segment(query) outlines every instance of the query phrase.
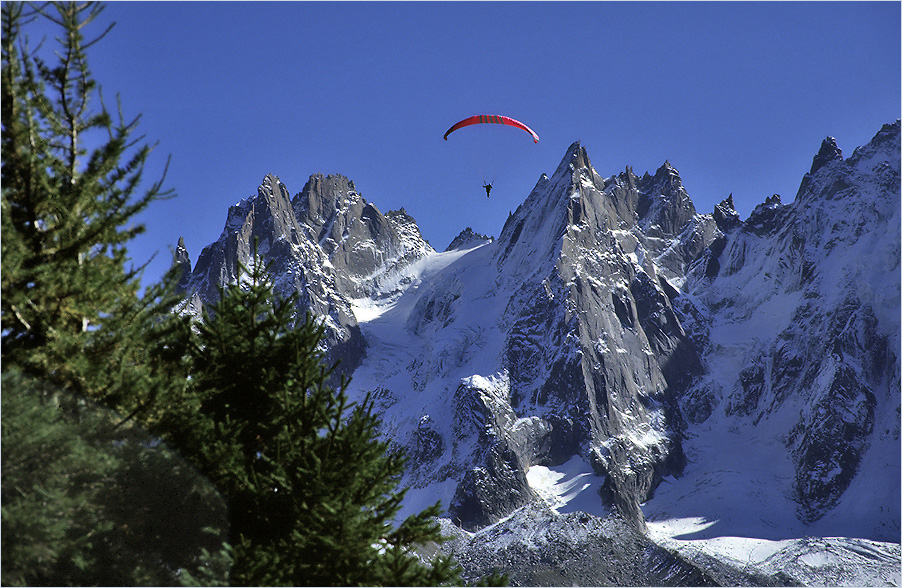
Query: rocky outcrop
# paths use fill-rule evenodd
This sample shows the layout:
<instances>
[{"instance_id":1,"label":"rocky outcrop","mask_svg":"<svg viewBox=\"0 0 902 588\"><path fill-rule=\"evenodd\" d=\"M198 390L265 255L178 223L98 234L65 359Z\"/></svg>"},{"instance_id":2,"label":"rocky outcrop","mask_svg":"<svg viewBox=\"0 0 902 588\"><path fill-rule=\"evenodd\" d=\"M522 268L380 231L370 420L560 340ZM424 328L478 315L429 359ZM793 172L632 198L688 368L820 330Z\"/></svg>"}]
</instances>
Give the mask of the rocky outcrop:
<instances>
[{"instance_id":1,"label":"rocky outcrop","mask_svg":"<svg viewBox=\"0 0 902 588\"><path fill-rule=\"evenodd\" d=\"M343 176L318 174L311 177L300 193L291 199L288 189L276 176L266 175L255 195L231 207L221 237L201 252L194 270L181 281L181 290L205 303L216 301L221 286L237 282L242 267L251 264L254 252L271 265L276 294L284 296L298 293L298 313L311 312L326 325L325 347L328 361L341 361L340 370L349 374L359 365L365 352L366 343L353 311L351 301L384 290L385 281L397 289L404 286L404 269L432 249L419 233L414 221L402 211L385 216L357 192L352 182ZM179 263L187 270L190 266L186 251L179 249Z\"/></svg>"},{"instance_id":2,"label":"rocky outcrop","mask_svg":"<svg viewBox=\"0 0 902 588\"><path fill-rule=\"evenodd\" d=\"M484 235L474 231L471 227L467 227L452 240L445 251L451 251L461 249L466 249L493 242L495 238Z\"/></svg>"},{"instance_id":3,"label":"rocky outcrop","mask_svg":"<svg viewBox=\"0 0 902 588\"><path fill-rule=\"evenodd\" d=\"M508 574L512 586L606 586L680 585L695 586L722 586L711 573L652 543L623 518L615 515L602 518L579 512L557 515L541 504L532 503L497 525L473 535L463 533L456 527L446 523L442 528L443 534L451 538L442 549L452 554L464 569L464 578L472 582L494 571ZM746 584L767 585L736 574Z\"/></svg>"}]
</instances>

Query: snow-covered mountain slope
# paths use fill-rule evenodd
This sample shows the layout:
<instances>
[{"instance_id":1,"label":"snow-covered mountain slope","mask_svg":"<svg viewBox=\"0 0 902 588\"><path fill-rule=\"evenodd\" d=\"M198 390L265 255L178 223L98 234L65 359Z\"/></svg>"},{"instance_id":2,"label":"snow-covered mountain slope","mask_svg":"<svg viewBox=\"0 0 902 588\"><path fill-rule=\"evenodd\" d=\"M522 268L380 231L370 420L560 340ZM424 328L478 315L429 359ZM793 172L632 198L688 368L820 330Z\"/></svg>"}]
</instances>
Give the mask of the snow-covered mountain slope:
<instances>
[{"instance_id":1,"label":"snow-covered mountain slope","mask_svg":"<svg viewBox=\"0 0 902 588\"><path fill-rule=\"evenodd\" d=\"M347 177L315 175L293 200L277 178L266 176L259 192L231 209L222 237L203 252L193 272L182 282L198 303L211 300L218 285L233 279L236 260L247 263L252 237L259 237L260 253L273 262L280 291L299 291L305 308L326 319L332 334L328 344L352 374L351 393L373 393L383 420L383 434L410 456L406 513L442 500L448 527L458 537L452 548L474 571L499 549L512 556L509 565L501 565L519 582L549 581L551 569L583 569L559 581L636 583L898 583L900 505L900 258L899 122L887 126L846 160L828 137L790 205L773 195L742 222L729 196L709 214L699 214L671 163L638 177L629 169L605 179L592 166L582 145L573 143L551 177L543 175L496 240L464 231L445 252L435 252L404 210L383 214L364 200ZM581 555L610 544L613 529L629 529L612 557L633 558L626 577L608 567L592 580L583 567L572 567ZM186 252L179 250L179 263L191 267Z\"/></svg>"},{"instance_id":2,"label":"snow-covered mountain slope","mask_svg":"<svg viewBox=\"0 0 902 588\"><path fill-rule=\"evenodd\" d=\"M405 447L414 460L409 482L447 504L449 516L468 529L479 528L538 498L526 475L531 466L556 466L577 458L602 479L601 492L641 527L642 515L638 507L664 475L679 473L683 461L679 434L673 425L676 399L701 366L695 348L682 329L661 282L618 243L613 230L625 232L624 240L634 243L627 229L638 230L639 179L629 174L607 183L593 171L583 148L575 143L551 178L543 176L527 200L509 218L498 240L467 251L439 254L433 255L432 273L387 312L360 325L370 346L368 359L355 373L352 387L361 393L379 389L386 434ZM676 181L647 210L680 210L686 201Z\"/></svg>"},{"instance_id":3,"label":"snow-covered mountain slope","mask_svg":"<svg viewBox=\"0 0 902 588\"><path fill-rule=\"evenodd\" d=\"M848 531L853 524L863 536L899 538L899 263L900 247L898 126L887 125L872 142L844 161L831 138L824 142L792 205L782 206L777 199L758 207L746 223L726 233L720 271L714 279L691 273L683 289L706 318L703 330L707 338L706 373L683 399L685 417L698 425L691 430L699 437L718 434L712 444L722 456L732 444L720 434L731 429L741 438L779 439L786 451L779 451L790 467L786 495L797 505L796 514L801 523L829 525L832 519ZM894 516L880 517L881 508L890 508ZM856 480L861 486L842 498ZM879 527L865 528L878 520ZM764 443L760 453L769 453Z\"/></svg>"},{"instance_id":4,"label":"snow-covered mountain slope","mask_svg":"<svg viewBox=\"0 0 902 588\"><path fill-rule=\"evenodd\" d=\"M751 537L770 543L807 536L844 537L899 543L900 533L900 397L899 358L900 308L899 125L886 125L871 142L845 160L831 138L824 141L792 204L782 205L777 197L758 207L746 222L725 231L720 255L709 254L706 264L717 257L719 270L704 275L700 264L690 272L683 290L701 319L694 327L707 341L704 374L681 400L681 412L689 423L685 446L689 464L681 479L668 480L644 507L653 536L686 549L704 548L724 556L722 537ZM894 552L898 584L898 548Z\"/></svg>"}]
</instances>

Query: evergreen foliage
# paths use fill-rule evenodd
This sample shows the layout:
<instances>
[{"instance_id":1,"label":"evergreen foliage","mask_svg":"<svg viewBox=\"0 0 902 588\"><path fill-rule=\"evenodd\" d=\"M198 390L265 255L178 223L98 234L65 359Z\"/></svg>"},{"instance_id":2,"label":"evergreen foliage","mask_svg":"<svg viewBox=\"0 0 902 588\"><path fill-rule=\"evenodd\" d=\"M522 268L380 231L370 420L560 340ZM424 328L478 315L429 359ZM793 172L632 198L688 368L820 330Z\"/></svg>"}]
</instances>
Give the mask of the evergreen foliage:
<instances>
[{"instance_id":1,"label":"evergreen foliage","mask_svg":"<svg viewBox=\"0 0 902 588\"><path fill-rule=\"evenodd\" d=\"M210 484L169 449L138 429L117 427L118 417L108 410L82 402L77 416L59 405L69 400L56 389L23 375L18 368L5 370L2 377L2 447L2 585L171 585L180 583L184 572L203 573L212 561L202 551L218 549L224 539L218 530L227 527L225 505ZM223 578L227 570L220 565L218 575Z\"/></svg>"},{"instance_id":2,"label":"evergreen foliage","mask_svg":"<svg viewBox=\"0 0 902 588\"><path fill-rule=\"evenodd\" d=\"M2 584L99 585L220 585L422 585L460 582L459 568L445 555L426 563L415 554L417 546L442 541L437 524L438 505L397 523L403 492L398 490L405 458L378 437L379 421L368 398L356 404L347 397L345 384L330 386L334 370L321 363L323 330L311 317L295 320L296 298L276 299L266 267L256 262L239 284L222 289L220 300L195 324L177 314L176 270L139 296L140 269L129 267L126 243L142 230L134 216L163 196L162 180L139 192L149 147L133 137L138 120L110 115L88 67L86 50L106 34L86 39L83 31L102 12L99 4L54 3L38 6L8 2L2 4L2 298L2 568ZM23 38L22 27L37 17L57 24L60 45L48 61Z\"/></svg>"},{"instance_id":3,"label":"evergreen foliage","mask_svg":"<svg viewBox=\"0 0 902 588\"><path fill-rule=\"evenodd\" d=\"M113 470L110 455L97 451L81 434L86 432L75 423L65 421L61 411L43 401L37 385L15 371L4 371L2 382L2 444L4 455L2 462L2 584L9 585L48 584L48 579L80 575L85 564L84 552L92 548L92 538L110 532L112 524L99 520L93 513L81 507L85 504L96 504L96 497Z\"/></svg>"},{"instance_id":4,"label":"evergreen foliage","mask_svg":"<svg viewBox=\"0 0 902 588\"><path fill-rule=\"evenodd\" d=\"M122 329L142 330L140 323L147 320L146 305L138 297L140 271L127 266L126 243L144 229L141 225L129 225L151 202L166 195L158 181L140 195L138 189L151 147L133 137L138 120L114 119L100 99L99 89L88 67L86 49L101 39L105 33L87 41L82 32L103 10L99 4L54 3L33 8L26 4L11 2L2 6L2 303L2 351L4 361L13 361L28 374L60 385L65 389L121 407L140 405L152 391L133 386L146 380L143 361L135 361L129 341L142 342L142 337L126 337ZM21 28L34 18L49 19L60 28L59 46L52 54L56 62L49 62L27 44ZM108 320L117 323L103 333L116 333L115 345L99 332ZM120 380L121 371L109 363L127 364L132 371L125 382ZM99 146L89 150L84 146L90 142Z\"/></svg>"},{"instance_id":5,"label":"evergreen foliage","mask_svg":"<svg viewBox=\"0 0 902 588\"><path fill-rule=\"evenodd\" d=\"M175 384L164 370L161 352L175 298L170 278L138 297L139 271L128 267L126 243L142 229L133 219L154 200L165 195L158 182L139 195L144 163L151 149L132 137L138 120L116 123L99 98L99 90L88 68L85 50L104 35L86 41L82 33L101 12L99 4L58 3L35 6L7 1L2 6L2 257L2 281L3 449L2 474L3 584L106 585L169 584L179 581L179 568L201 574L214 559L203 557L203 548L218 548L225 523L213 488L164 447L154 445L133 424L148 411L161 391ZM34 19L48 19L57 25L59 46L50 51L30 47L21 29Z\"/></svg>"},{"instance_id":6,"label":"evergreen foliage","mask_svg":"<svg viewBox=\"0 0 902 588\"><path fill-rule=\"evenodd\" d=\"M415 546L443 540L433 517L439 514L438 504L394 526L404 492L397 489L405 465L403 455L378 438L379 421L368 398L355 405L348 400L345 383L334 389L329 383L334 367L326 368L320 348L324 329L309 316L299 323L295 320L296 298L278 299L273 292L271 277L258 259L237 284L221 289L219 300L193 328L183 328L181 342L173 345L186 351L185 389L166 401L170 414L160 423L162 435L215 484L227 501L231 519L230 542L235 554L230 582L245 585L429 585L459 581L459 570L447 556L425 564L414 553Z\"/></svg>"}]
</instances>

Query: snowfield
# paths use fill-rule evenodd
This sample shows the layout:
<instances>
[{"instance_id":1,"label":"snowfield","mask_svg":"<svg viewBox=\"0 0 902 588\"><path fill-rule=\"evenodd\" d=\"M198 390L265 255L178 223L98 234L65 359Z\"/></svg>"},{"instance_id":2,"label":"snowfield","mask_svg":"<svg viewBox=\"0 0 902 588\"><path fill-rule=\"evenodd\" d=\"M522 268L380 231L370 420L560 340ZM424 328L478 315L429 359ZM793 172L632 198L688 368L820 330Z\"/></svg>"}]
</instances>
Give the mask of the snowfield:
<instances>
[{"instance_id":1,"label":"snowfield","mask_svg":"<svg viewBox=\"0 0 902 588\"><path fill-rule=\"evenodd\" d=\"M609 511L599 498L598 492L605 478L596 475L589 464L580 457L576 456L560 466L548 467L535 465L530 467L526 473L528 483L555 513L585 512L600 517L607 515Z\"/></svg>"},{"instance_id":2,"label":"snowfield","mask_svg":"<svg viewBox=\"0 0 902 588\"><path fill-rule=\"evenodd\" d=\"M868 480L857 480L838 509L813 525L805 525L796 518L796 505L789 493L794 472L783 445L762 431L737 428L703 432L688 443L689 464L683 478L669 478L656 489L654 497L643 505L649 537L664 547L674 550L690 560L704 564L704 554L732 564L741 569L756 569L769 575L788 570L786 562L792 562L794 578L816 585L845 586L898 586L902 581L902 553L898 542L891 542L894 535L898 537L898 520L894 528L874 523L872 518L859 518L855 503L882 499L868 492ZM878 487L886 487L886 477L870 481ZM872 541L867 537L887 537L885 542ZM898 467L896 462L884 464L887 468Z\"/></svg>"}]
</instances>

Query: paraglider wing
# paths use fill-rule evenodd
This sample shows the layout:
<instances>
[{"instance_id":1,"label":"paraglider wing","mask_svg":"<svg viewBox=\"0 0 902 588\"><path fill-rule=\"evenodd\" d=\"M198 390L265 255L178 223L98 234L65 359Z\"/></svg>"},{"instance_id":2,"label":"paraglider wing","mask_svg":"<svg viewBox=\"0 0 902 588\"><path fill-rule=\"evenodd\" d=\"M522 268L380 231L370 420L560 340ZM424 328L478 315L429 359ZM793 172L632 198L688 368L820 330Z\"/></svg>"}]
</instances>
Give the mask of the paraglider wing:
<instances>
[{"instance_id":1,"label":"paraglider wing","mask_svg":"<svg viewBox=\"0 0 902 588\"><path fill-rule=\"evenodd\" d=\"M447 141L449 134L463 127L478 124L500 124L515 127L523 130L527 132L533 137L534 143L538 143L539 139L538 135L531 129L521 122L506 116L496 115L476 115L462 120L455 124L445 133L444 138Z\"/></svg>"}]
</instances>

